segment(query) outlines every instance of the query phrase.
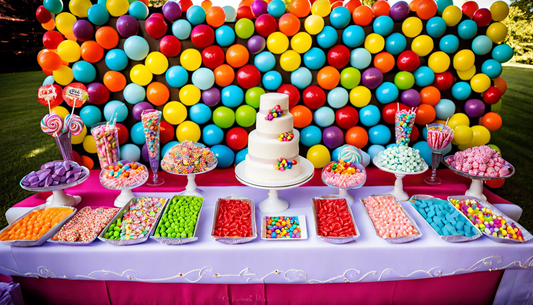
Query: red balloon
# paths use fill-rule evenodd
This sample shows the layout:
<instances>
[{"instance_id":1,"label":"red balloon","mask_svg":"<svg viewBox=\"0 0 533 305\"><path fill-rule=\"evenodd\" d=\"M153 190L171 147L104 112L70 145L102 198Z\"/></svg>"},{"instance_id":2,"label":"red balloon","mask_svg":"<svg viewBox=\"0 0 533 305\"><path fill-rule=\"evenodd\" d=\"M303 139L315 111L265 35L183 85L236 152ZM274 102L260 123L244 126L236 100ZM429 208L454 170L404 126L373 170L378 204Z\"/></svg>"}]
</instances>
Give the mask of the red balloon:
<instances>
[{"instance_id":1,"label":"red balloon","mask_svg":"<svg viewBox=\"0 0 533 305\"><path fill-rule=\"evenodd\" d=\"M53 74L53 71L42 69L42 71L45 75L50 76L54 75Z\"/></svg>"},{"instance_id":2,"label":"red balloon","mask_svg":"<svg viewBox=\"0 0 533 305\"><path fill-rule=\"evenodd\" d=\"M89 95L89 96L88 102L98 105L100 105L108 101L110 96L110 93L106 86L105 86L101 83L92 83L87 86L87 91Z\"/></svg>"},{"instance_id":3,"label":"red balloon","mask_svg":"<svg viewBox=\"0 0 533 305\"><path fill-rule=\"evenodd\" d=\"M357 110L354 107L350 106L346 106L342 108L341 108L336 111L335 117L337 125L343 129L348 129L354 126L358 123L359 117Z\"/></svg>"},{"instance_id":4,"label":"red balloon","mask_svg":"<svg viewBox=\"0 0 533 305\"><path fill-rule=\"evenodd\" d=\"M76 151L72 150L73 161L77 162L78 164L82 164L82 160L80 155Z\"/></svg>"},{"instance_id":5,"label":"red balloon","mask_svg":"<svg viewBox=\"0 0 533 305\"><path fill-rule=\"evenodd\" d=\"M474 1L466 1L462 6L462 13L467 16L471 19L473 18L474 14L479 8L478 4Z\"/></svg>"},{"instance_id":6,"label":"red balloon","mask_svg":"<svg viewBox=\"0 0 533 305\"><path fill-rule=\"evenodd\" d=\"M227 132L226 137L226 142L229 148L236 151L243 149L247 146L248 138L248 134L247 132L244 128L240 127L234 127Z\"/></svg>"},{"instance_id":7,"label":"red balloon","mask_svg":"<svg viewBox=\"0 0 533 305\"><path fill-rule=\"evenodd\" d=\"M401 103L390 103L386 105L385 105L382 110L382 116L384 121L389 124L394 124L395 122L395 114L399 108L400 111L401 110L406 110L406 111L410 109L411 108L406 105Z\"/></svg>"},{"instance_id":8,"label":"red balloon","mask_svg":"<svg viewBox=\"0 0 533 305\"><path fill-rule=\"evenodd\" d=\"M41 86L38 90L38 101L44 106L48 107L48 103L50 103L50 108L53 108L59 105L63 102L62 94L61 94L63 89L58 85L54 84L52 85L47 85Z\"/></svg>"},{"instance_id":9,"label":"red balloon","mask_svg":"<svg viewBox=\"0 0 533 305\"><path fill-rule=\"evenodd\" d=\"M38 7L36 11L36 17L37 19L40 23L44 24L50 21L52 17L51 13L42 5Z\"/></svg>"},{"instance_id":10,"label":"red balloon","mask_svg":"<svg viewBox=\"0 0 533 305\"><path fill-rule=\"evenodd\" d=\"M420 59L414 51L408 50L403 52L399 55L397 62L397 66L400 70L412 72L418 68L420 64Z\"/></svg>"},{"instance_id":11,"label":"red balloon","mask_svg":"<svg viewBox=\"0 0 533 305\"><path fill-rule=\"evenodd\" d=\"M483 97L484 101L488 104L493 104L497 103L500 99L502 95L501 90L494 86L490 86L488 90L483 93Z\"/></svg>"},{"instance_id":12,"label":"red balloon","mask_svg":"<svg viewBox=\"0 0 533 305\"><path fill-rule=\"evenodd\" d=\"M486 180L485 183L488 186L492 188L499 188L503 186L505 182L505 179L498 179L496 180Z\"/></svg>"},{"instance_id":13,"label":"red balloon","mask_svg":"<svg viewBox=\"0 0 533 305\"><path fill-rule=\"evenodd\" d=\"M277 92L280 93L287 94L289 97L289 109L297 105L300 99L300 93L299 91L294 85L290 84L283 84L278 88Z\"/></svg>"},{"instance_id":14,"label":"red balloon","mask_svg":"<svg viewBox=\"0 0 533 305\"><path fill-rule=\"evenodd\" d=\"M489 9L483 8L482 9L478 9L473 15L473 19L476 23L478 27L484 27L489 25L492 20L492 15Z\"/></svg>"},{"instance_id":15,"label":"red balloon","mask_svg":"<svg viewBox=\"0 0 533 305\"><path fill-rule=\"evenodd\" d=\"M181 43L177 37L173 35L168 35L161 38L159 45L161 53L168 57L174 57L178 55L180 53L181 49Z\"/></svg>"},{"instance_id":16,"label":"red balloon","mask_svg":"<svg viewBox=\"0 0 533 305\"><path fill-rule=\"evenodd\" d=\"M155 17L159 18L163 20L165 20L165 18L163 14L161 13L153 13L149 16L151 17Z\"/></svg>"},{"instance_id":17,"label":"red balloon","mask_svg":"<svg viewBox=\"0 0 533 305\"><path fill-rule=\"evenodd\" d=\"M446 71L442 73L435 74L435 79L433 83L433 86L442 91L449 89L453 84L454 80L452 74L448 71Z\"/></svg>"},{"instance_id":18,"label":"red balloon","mask_svg":"<svg viewBox=\"0 0 533 305\"><path fill-rule=\"evenodd\" d=\"M174 137L175 131L173 126L169 123L165 121L161 121L160 126L160 140L161 144L164 144L170 142Z\"/></svg>"},{"instance_id":19,"label":"red balloon","mask_svg":"<svg viewBox=\"0 0 533 305\"><path fill-rule=\"evenodd\" d=\"M238 71L236 76L238 84L239 84L242 88L247 89L254 87L258 85L261 79L261 74L257 68L253 65L246 65L241 68Z\"/></svg>"},{"instance_id":20,"label":"red balloon","mask_svg":"<svg viewBox=\"0 0 533 305\"><path fill-rule=\"evenodd\" d=\"M318 86L314 85L307 87L303 92L303 102L308 108L313 109L317 109L321 107L325 104L326 100L326 95L323 89Z\"/></svg>"},{"instance_id":21,"label":"red balloon","mask_svg":"<svg viewBox=\"0 0 533 305\"><path fill-rule=\"evenodd\" d=\"M243 18L249 19L253 21L254 17L251 9L250 6L240 6L237 10L237 14L236 19L239 20Z\"/></svg>"},{"instance_id":22,"label":"red balloon","mask_svg":"<svg viewBox=\"0 0 533 305\"><path fill-rule=\"evenodd\" d=\"M153 13L152 16L145 21L145 28L148 35L152 38L156 39L160 38L166 34L168 29L167 24L162 14L158 14L162 16L160 17L155 15L159 13Z\"/></svg>"},{"instance_id":23,"label":"red balloon","mask_svg":"<svg viewBox=\"0 0 533 305\"><path fill-rule=\"evenodd\" d=\"M203 50L201 54L202 56L202 61L203 63L207 68L214 69L218 67L224 63L225 58L225 54L222 48L218 46L215 45L211 45Z\"/></svg>"},{"instance_id":24,"label":"red balloon","mask_svg":"<svg viewBox=\"0 0 533 305\"><path fill-rule=\"evenodd\" d=\"M116 125L118 129L117 134L118 132L119 144L123 144L128 140L129 136L129 132L127 127L120 123L116 123Z\"/></svg>"},{"instance_id":25,"label":"red balloon","mask_svg":"<svg viewBox=\"0 0 533 305\"><path fill-rule=\"evenodd\" d=\"M49 50L53 50L57 49L58 45L64 40L64 38L62 34L56 31L50 30L52 31L47 31L43 36L43 45Z\"/></svg>"},{"instance_id":26,"label":"red balloon","mask_svg":"<svg viewBox=\"0 0 533 305\"><path fill-rule=\"evenodd\" d=\"M180 5L183 13L187 11L193 4L192 0L179 0L177 1Z\"/></svg>"},{"instance_id":27,"label":"red balloon","mask_svg":"<svg viewBox=\"0 0 533 305\"><path fill-rule=\"evenodd\" d=\"M204 48L208 46L212 45L215 39L215 34L213 28L208 25L202 24L201 24L193 28L193 29L190 36L192 43L198 48Z\"/></svg>"},{"instance_id":28,"label":"red balloon","mask_svg":"<svg viewBox=\"0 0 533 305\"><path fill-rule=\"evenodd\" d=\"M255 24L255 29L258 34L264 37L266 37L275 32L277 28L277 24L276 20L272 15L268 14L262 14L256 19Z\"/></svg>"},{"instance_id":29,"label":"red balloon","mask_svg":"<svg viewBox=\"0 0 533 305\"><path fill-rule=\"evenodd\" d=\"M417 127L413 125L413 126L410 137L410 141L413 142L417 140L420 134L418 129Z\"/></svg>"},{"instance_id":30,"label":"red balloon","mask_svg":"<svg viewBox=\"0 0 533 305\"><path fill-rule=\"evenodd\" d=\"M342 45L336 45L329 50L327 56L327 60L330 66L332 66L337 69L341 69L347 65L349 63L351 54L349 50L346 46Z\"/></svg>"}]
</instances>

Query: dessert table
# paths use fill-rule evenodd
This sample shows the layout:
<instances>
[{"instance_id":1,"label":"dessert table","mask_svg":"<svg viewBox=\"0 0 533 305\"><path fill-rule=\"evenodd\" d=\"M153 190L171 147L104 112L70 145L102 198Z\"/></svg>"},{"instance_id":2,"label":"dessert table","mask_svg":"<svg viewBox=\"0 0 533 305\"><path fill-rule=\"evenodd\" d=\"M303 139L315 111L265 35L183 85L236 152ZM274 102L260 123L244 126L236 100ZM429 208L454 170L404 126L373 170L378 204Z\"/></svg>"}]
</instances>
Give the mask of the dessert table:
<instances>
[{"instance_id":1,"label":"dessert table","mask_svg":"<svg viewBox=\"0 0 533 305\"><path fill-rule=\"evenodd\" d=\"M266 241L259 238L247 244L227 245L215 242L210 236L216 199L234 194L250 198L257 203L267 196L266 192L239 185L231 169L217 169L210 174L198 176L197 181L205 199L197 233L198 242L177 246L168 246L151 239L140 245L117 247L97 241L88 246L78 247L47 243L37 248L11 247L0 244L0 273L13 276L15 281L20 283L27 303L84 304L132 303L144 300L157 303L256 304L276 304L286 301L286 295L291 293L291 302L298 304L353 303L378 304L382 303L483 304L525 304L533 302L533 242L518 244L496 243L485 237L466 243L448 243L440 239L407 201L401 203L419 226L423 235L419 240L403 244L390 244L376 236L373 226L358 199L391 190L395 176L369 167L366 187L348 192L356 199L352 206L353 214L361 235L357 242L340 245L329 244L317 238L310 202L312 197L336 192L332 189L323 185L318 170L313 179L300 188L280 192L280 196L288 200L291 204L288 210L280 214L287 216L306 215L309 239L290 242ZM464 194L470 180L458 176L447 170L440 170L438 174L444 181L439 187L424 185L425 174L405 178L404 187L409 195L427 194L442 198ZM104 189L98 181L98 171L93 171L85 183L67 190L70 194L82 196L83 200L77 207L111 205L118 192ZM187 178L161 173L166 182L163 186L155 187L142 186L134 190L135 196L152 196L169 198L184 188ZM41 205L49 194L39 193L17 204L9 213L21 208ZM510 203L486 190L485 194L491 203ZM256 221L260 232L260 217L265 215L257 210Z\"/></svg>"}]
</instances>

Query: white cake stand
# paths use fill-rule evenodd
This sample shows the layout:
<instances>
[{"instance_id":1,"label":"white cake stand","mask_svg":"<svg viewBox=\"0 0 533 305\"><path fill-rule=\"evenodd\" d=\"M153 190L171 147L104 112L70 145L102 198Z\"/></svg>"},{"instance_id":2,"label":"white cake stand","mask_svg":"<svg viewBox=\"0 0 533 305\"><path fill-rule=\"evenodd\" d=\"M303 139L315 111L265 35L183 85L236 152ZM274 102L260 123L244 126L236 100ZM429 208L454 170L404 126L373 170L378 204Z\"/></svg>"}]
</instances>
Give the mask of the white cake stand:
<instances>
[{"instance_id":1,"label":"white cake stand","mask_svg":"<svg viewBox=\"0 0 533 305\"><path fill-rule=\"evenodd\" d=\"M362 187L366 182L367 174L365 169L363 165L359 163L356 163L355 166L366 175L363 182L359 184L349 187L340 187L329 183L325 181L324 176L322 175L321 176L323 183L332 188L339 189L339 195L337 195L346 199L348 205L351 206L354 202L354 198L348 192L348 190L353 189L358 189ZM322 170L322 174L323 174L324 170Z\"/></svg>"},{"instance_id":2,"label":"white cake stand","mask_svg":"<svg viewBox=\"0 0 533 305\"><path fill-rule=\"evenodd\" d=\"M380 152L373 158L373 163L382 171L395 174L396 179L393 190L386 193L391 194L397 198L402 201L406 201L410 198L403 188L403 178L407 175L416 175L424 173L428 170L428 166L424 161L422 170L417 172L409 172L393 171L386 168L381 164L380 160L382 152Z\"/></svg>"},{"instance_id":3,"label":"white cake stand","mask_svg":"<svg viewBox=\"0 0 533 305\"><path fill-rule=\"evenodd\" d=\"M282 212L288 209L289 203L285 200L278 197L278 190L282 190L295 188L311 180L314 174L314 167L312 163L306 159L300 156L300 163L303 167L303 171L300 175L293 179L277 182L271 182L257 181L246 176L245 170L246 168L245 162L240 162L235 169L235 174L238 181L250 187L269 190L267 199L266 199L259 203L259 208L262 212L269 213L277 213Z\"/></svg>"},{"instance_id":4,"label":"white cake stand","mask_svg":"<svg viewBox=\"0 0 533 305\"><path fill-rule=\"evenodd\" d=\"M202 190L198 189L195 180L196 175L201 174L203 174L211 171L217 167L218 161L213 164L213 165L202 172L187 174L183 174L177 173L170 171L168 171L163 168L162 168L165 172L176 175L183 176L187 176L188 181L184 191L181 192L177 195L188 196L196 196L200 195L201 197Z\"/></svg>"}]
</instances>

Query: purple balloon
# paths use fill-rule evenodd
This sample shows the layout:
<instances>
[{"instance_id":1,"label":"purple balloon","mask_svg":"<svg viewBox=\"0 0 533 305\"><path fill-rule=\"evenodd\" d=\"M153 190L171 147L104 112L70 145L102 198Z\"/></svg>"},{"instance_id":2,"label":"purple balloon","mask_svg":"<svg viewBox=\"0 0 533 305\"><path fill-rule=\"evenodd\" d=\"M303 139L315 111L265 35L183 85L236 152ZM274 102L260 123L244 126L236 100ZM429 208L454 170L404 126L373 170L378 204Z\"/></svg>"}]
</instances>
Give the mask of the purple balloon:
<instances>
[{"instance_id":1,"label":"purple balloon","mask_svg":"<svg viewBox=\"0 0 533 305\"><path fill-rule=\"evenodd\" d=\"M73 25L73 33L76 38L81 41L85 41L90 39L93 37L94 33L94 29L92 25L89 21L85 20L77 20Z\"/></svg>"},{"instance_id":2,"label":"purple balloon","mask_svg":"<svg viewBox=\"0 0 533 305\"><path fill-rule=\"evenodd\" d=\"M216 105L220 102L221 96L220 91L217 87L213 87L211 88L203 91L202 94L202 99L204 103L210 107L212 107Z\"/></svg>"},{"instance_id":3,"label":"purple balloon","mask_svg":"<svg viewBox=\"0 0 533 305\"><path fill-rule=\"evenodd\" d=\"M98 105L100 105L108 101L109 99L109 90L103 84L99 83L92 83L87 86L87 90L89 97L88 102Z\"/></svg>"},{"instance_id":4,"label":"purple balloon","mask_svg":"<svg viewBox=\"0 0 533 305\"><path fill-rule=\"evenodd\" d=\"M366 70L365 70L362 75L362 82L364 86L370 89L375 89L382 84L383 78L383 74L380 69L374 68L370 68Z\"/></svg>"},{"instance_id":5,"label":"purple balloon","mask_svg":"<svg viewBox=\"0 0 533 305\"><path fill-rule=\"evenodd\" d=\"M118 18L118 19L116 23L116 27L118 32L122 37L126 37L126 38L137 34L139 29L139 24L137 20L133 16L129 15L123 15Z\"/></svg>"},{"instance_id":6,"label":"purple balloon","mask_svg":"<svg viewBox=\"0 0 533 305\"><path fill-rule=\"evenodd\" d=\"M419 92L414 89L409 89L404 91L403 91L401 95L401 102L406 105L410 107L415 107L420 104L421 98Z\"/></svg>"},{"instance_id":7,"label":"purple balloon","mask_svg":"<svg viewBox=\"0 0 533 305\"><path fill-rule=\"evenodd\" d=\"M153 104L151 104L147 102L141 102L136 104L135 104L132 111L134 119L138 121L142 120L141 119L141 115L143 110L148 109L154 109L152 105Z\"/></svg>"},{"instance_id":8,"label":"purple balloon","mask_svg":"<svg viewBox=\"0 0 533 305\"><path fill-rule=\"evenodd\" d=\"M390 13L390 17L394 20L399 21L397 20L402 20L408 17L410 12L410 8L408 3L404 1L402 1L395 3L391 8Z\"/></svg>"},{"instance_id":9,"label":"purple balloon","mask_svg":"<svg viewBox=\"0 0 533 305\"><path fill-rule=\"evenodd\" d=\"M249 51L253 54L257 54L263 51L266 45L266 41L265 38L259 35L253 35L248 41L248 47Z\"/></svg>"},{"instance_id":10,"label":"purple balloon","mask_svg":"<svg viewBox=\"0 0 533 305\"><path fill-rule=\"evenodd\" d=\"M163 6L162 11L165 18L171 22L175 21L181 17L182 11L181 7L177 2L171 1L167 1Z\"/></svg>"},{"instance_id":11,"label":"purple balloon","mask_svg":"<svg viewBox=\"0 0 533 305\"><path fill-rule=\"evenodd\" d=\"M485 105L481 100L477 99L471 99L466 102L464 108L465 113L470 117L478 117L482 116L485 112Z\"/></svg>"},{"instance_id":12,"label":"purple balloon","mask_svg":"<svg viewBox=\"0 0 533 305\"><path fill-rule=\"evenodd\" d=\"M142 158L145 162L149 162L149 155L146 143L144 144L143 145L141 151Z\"/></svg>"},{"instance_id":13,"label":"purple balloon","mask_svg":"<svg viewBox=\"0 0 533 305\"><path fill-rule=\"evenodd\" d=\"M251 7L250 5L253 14L256 18L263 14L267 13L268 11L268 4L266 1L262 0L256 0L252 2Z\"/></svg>"},{"instance_id":14,"label":"purple balloon","mask_svg":"<svg viewBox=\"0 0 533 305\"><path fill-rule=\"evenodd\" d=\"M329 148L334 148L338 147L343 144L344 140L344 135L342 131L339 127L335 126L332 126L325 128L323 132L323 141L325 145Z\"/></svg>"}]
</instances>

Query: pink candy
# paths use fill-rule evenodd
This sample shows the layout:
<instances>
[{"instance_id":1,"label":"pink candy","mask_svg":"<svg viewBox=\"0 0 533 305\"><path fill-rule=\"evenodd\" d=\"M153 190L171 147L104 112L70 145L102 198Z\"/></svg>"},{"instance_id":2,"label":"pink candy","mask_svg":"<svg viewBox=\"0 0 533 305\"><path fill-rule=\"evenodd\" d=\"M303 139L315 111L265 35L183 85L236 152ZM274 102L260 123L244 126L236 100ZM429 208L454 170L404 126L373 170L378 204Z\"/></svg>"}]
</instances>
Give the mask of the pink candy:
<instances>
[{"instance_id":1,"label":"pink candy","mask_svg":"<svg viewBox=\"0 0 533 305\"><path fill-rule=\"evenodd\" d=\"M365 180L365 173L361 172L357 172L351 175L337 173L325 171L322 173L322 177L326 183L339 187L343 188L347 188L355 186L364 182Z\"/></svg>"},{"instance_id":2,"label":"pink candy","mask_svg":"<svg viewBox=\"0 0 533 305\"><path fill-rule=\"evenodd\" d=\"M379 236L383 238L395 238L414 235L418 235L418 232L409 219L405 215L400 207L392 196L369 196L363 200L365 208L366 208L370 217Z\"/></svg>"},{"instance_id":3,"label":"pink candy","mask_svg":"<svg viewBox=\"0 0 533 305\"><path fill-rule=\"evenodd\" d=\"M499 156L499 152L486 145L482 145L457 152L454 156L449 159L450 165L452 167L459 171L467 173L474 176L495 178L509 175L510 172L505 160Z\"/></svg>"}]
</instances>

